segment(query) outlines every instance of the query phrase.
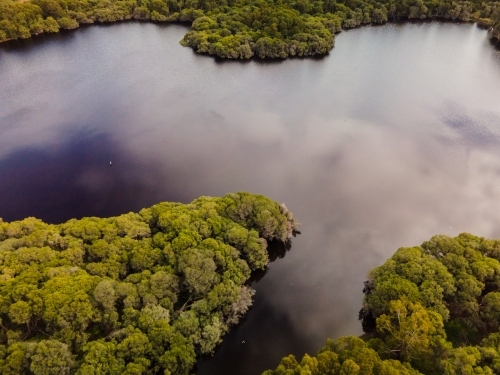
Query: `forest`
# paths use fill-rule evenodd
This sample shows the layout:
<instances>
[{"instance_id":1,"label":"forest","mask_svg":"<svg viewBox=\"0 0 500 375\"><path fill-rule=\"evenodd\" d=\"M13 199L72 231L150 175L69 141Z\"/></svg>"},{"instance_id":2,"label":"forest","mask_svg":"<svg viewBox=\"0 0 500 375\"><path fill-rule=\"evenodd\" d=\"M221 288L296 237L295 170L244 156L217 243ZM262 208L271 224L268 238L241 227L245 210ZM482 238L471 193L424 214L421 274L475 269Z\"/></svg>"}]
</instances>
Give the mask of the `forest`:
<instances>
[{"instance_id":1,"label":"forest","mask_svg":"<svg viewBox=\"0 0 500 375\"><path fill-rule=\"evenodd\" d=\"M48 224L33 218L8 223L0 220L0 372L5 375L89 374L189 374L198 356L211 354L229 328L238 322L251 306L254 292L247 283L253 270L264 269L269 261L267 241L289 242L298 225L289 209L262 196L236 192L220 198L201 197L189 204L164 202L134 213L108 218L87 217L79 220L73 219L58 225Z\"/></svg>"},{"instance_id":2,"label":"forest","mask_svg":"<svg viewBox=\"0 0 500 375\"><path fill-rule=\"evenodd\" d=\"M365 334L361 337L344 337L334 340L329 340L316 356L305 355L299 363L293 355L284 358L276 369L267 371L262 375L395 375L399 374L408 375L426 374L431 375L487 375L500 374L500 241L486 239L463 233L454 238L438 234L418 247L401 248L384 264L371 271L365 284L363 305L359 315Z\"/></svg>"},{"instance_id":3,"label":"forest","mask_svg":"<svg viewBox=\"0 0 500 375\"><path fill-rule=\"evenodd\" d=\"M270 58L286 58L292 56L309 56L326 54L334 47L334 35L342 30L368 24L381 24L392 21L436 19L467 22L474 21L482 27L491 29L494 38L500 40L500 2L479 0L462 1L448 0L0 0L0 41L29 37L42 33L55 33L62 29L73 29L85 24L131 20L161 22L190 22L191 28L182 39L180 44L193 48L196 52L229 59Z\"/></svg>"}]
</instances>

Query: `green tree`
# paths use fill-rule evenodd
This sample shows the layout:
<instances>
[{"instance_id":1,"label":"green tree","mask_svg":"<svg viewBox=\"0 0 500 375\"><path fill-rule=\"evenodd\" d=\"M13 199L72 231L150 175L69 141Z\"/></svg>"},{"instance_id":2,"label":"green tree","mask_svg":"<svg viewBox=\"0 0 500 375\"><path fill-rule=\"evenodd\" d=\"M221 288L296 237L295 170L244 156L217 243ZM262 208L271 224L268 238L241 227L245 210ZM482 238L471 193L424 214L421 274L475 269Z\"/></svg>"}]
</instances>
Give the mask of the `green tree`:
<instances>
[{"instance_id":1,"label":"green tree","mask_svg":"<svg viewBox=\"0 0 500 375\"><path fill-rule=\"evenodd\" d=\"M74 362L73 357L69 349L68 345L55 340L44 340L38 343L31 359L30 369L34 375L70 374Z\"/></svg>"},{"instance_id":2,"label":"green tree","mask_svg":"<svg viewBox=\"0 0 500 375\"><path fill-rule=\"evenodd\" d=\"M377 330L383 339L389 351L404 361L410 361L414 359L422 358L426 355L432 355L436 339L445 338L442 317L438 314L432 311L428 311L419 303L413 303L405 297L389 303L389 315L384 314L377 318Z\"/></svg>"},{"instance_id":3,"label":"green tree","mask_svg":"<svg viewBox=\"0 0 500 375\"><path fill-rule=\"evenodd\" d=\"M203 197L188 205L165 202L143 210L138 214L131 213L108 219L93 218L75 219L59 225L49 225L33 218L11 223L0 222L0 273L4 276L0 285L0 321L3 333L0 337L0 372L7 374L49 373L106 374L130 374L156 372L188 374L195 362L197 354L210 354L221 341L223 336L247 311L251 304L254 291L244 285L250 277L250 269L264 268L267 263L266 239L259 236L258 228L250 217L260 210L266 210L276 215L275 221L287 228L294 228L296 224L291 213L283 213L278 204L260 196L240 193L221 198ZM258 256L266 262L253 260L250 267L246 238L239 236L240 232L259 245ZM231 217L235 213L227 208L241 206L242 202L252 209L236 222ZM59 2L59 6L64 12L77 9L78 5ZM49 2L43 5L54 15L58 8Z\"/></svg>"},{"instance_id":4,"label":"green tree","mask_svg":"<svg viewBox=\"0 0 500 375\"><path fill-rule=\"evenodd\" d=\"M484 307L481 313L483 319L488 327L492 331L497 331L499 327L500 321L500 292L489 292L483 299L483 303Z\"/></svg>"}]
</instances>

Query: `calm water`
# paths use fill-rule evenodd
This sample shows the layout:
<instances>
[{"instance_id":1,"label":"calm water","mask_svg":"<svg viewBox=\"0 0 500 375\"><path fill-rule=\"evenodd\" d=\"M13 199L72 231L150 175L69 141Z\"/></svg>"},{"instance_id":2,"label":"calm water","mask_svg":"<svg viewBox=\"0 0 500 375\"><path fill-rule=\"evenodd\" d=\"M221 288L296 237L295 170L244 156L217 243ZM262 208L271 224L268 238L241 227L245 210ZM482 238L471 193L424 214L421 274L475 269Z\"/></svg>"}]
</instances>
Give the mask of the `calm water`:
<instances>
[{"instance_id":1,"label":"calm water","mask_svg":"<svg viewBox=\"0 0 500 375\"><path fill-rule=\"evenodd\" d=\"M363 28L339 34L332 54L322 59L275 62L220 62L198 55L178 44L186 29L182 27L127 23L108 26L96 26L25 42L0 45L0 216L9 221L33 215L53 223L89 215L116 215L169 199L187 202L200 195L218 195L241 190L264 194L289 206L303 224L302 232L284 258L271 264L267 273L255 286L257 292L255 304L242 325L228 335L213 359L198 361L198 374L258 374L264 369L277 366L279 359L286 354L314 353L328 337L362 333L356 316L361 305L363 281L368 270L388 258L398 247L419 244L437 232L453 235L466 231L489 237L500 237L500 52L489 43L487 33L472 25L430 24Z\"/></svg>"}]
</instances>

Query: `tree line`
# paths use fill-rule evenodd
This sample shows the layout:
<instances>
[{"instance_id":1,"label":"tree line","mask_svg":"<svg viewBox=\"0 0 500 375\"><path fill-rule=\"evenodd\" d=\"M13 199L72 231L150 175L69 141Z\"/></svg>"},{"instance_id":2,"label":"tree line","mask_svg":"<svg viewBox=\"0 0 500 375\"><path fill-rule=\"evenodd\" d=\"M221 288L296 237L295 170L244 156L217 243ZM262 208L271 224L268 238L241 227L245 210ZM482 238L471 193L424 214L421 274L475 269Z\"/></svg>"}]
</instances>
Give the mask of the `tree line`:
<instances>
[{"instance_id":1,"label":"tree line","mask_svg":"<svg viewBox=\"0 0 500 375\"><path fill-rule=\"evenodd\" d=\"M152 373L173 374L189 374L198 356L212 353L224 335L250 308L254 291L246 283L252 271L265 268L269 260L267 241L288 241L298 225L287 208L259 195L237 193L218 198L202 197L189 204L163 202L141 211L110 218L89 217L56 225L48 224L34 218L7 223L0 220L0 373L6 375L33 374L126 375Z\"/></svg>"},{"instance_id":2,"label":"tree line","mask_svg":"<svg viewBox=\"0 0 500 375\"><path fill-rule=\"evenodd\" d=\"M305 355L300 363L292 356L285 357L275 370L266 371L263 375L398 375L491 375L500 373L500 240L490 240L464 233L454 238L438 235L416 247L399 249L389 260L369 273L369 279L365 282L363 306L359 315L365 333L363 337L343 337L336 340L329 340L316 356Z\"/></svg>"},{"instance_id":3,"label":"tree line","mask_svg":"<svg viewBox=\"0 0 500 375\"><path fill-rule=\"evenodd\" d=\"M335 34L341 30L372 23L379 24L402 19L437 19L477 22L483 27L492 29L494 37L500 39L500 2L479 0L462 1L452 0L26 0L0 0L0 41L29 37L42 33L53 33L63 29L73 29L82 24L131 20L162 22L192 22L192 28L180 42L185 46L189 46L199 53L204 53L224 58L248 59L254 56L262 58L285 58L291 56L306 56L327 54L333 47Z\"/></svg>"}]
</instances>

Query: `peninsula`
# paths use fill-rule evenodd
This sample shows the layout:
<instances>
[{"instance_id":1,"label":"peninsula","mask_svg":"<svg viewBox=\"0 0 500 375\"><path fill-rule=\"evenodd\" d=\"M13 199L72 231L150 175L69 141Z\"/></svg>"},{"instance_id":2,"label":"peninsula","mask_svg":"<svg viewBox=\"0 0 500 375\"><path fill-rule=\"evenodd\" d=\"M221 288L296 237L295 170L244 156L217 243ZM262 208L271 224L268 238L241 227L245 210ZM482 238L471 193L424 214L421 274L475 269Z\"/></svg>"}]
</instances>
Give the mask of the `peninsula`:
<instances>
[{"instance_id":1,"label":"peninsula","mask_svg":"<svg viewBox=\"0 0 500 375\"><path fill-rule=\"evenodd\" d=\"M254 291L246 284L252 271L265 268L268 262L267 241L288 241L298 225L287 208L259 195L237 193L218 198L202 197L189 204L163 202L135 213L108 218L87 217L79 220L73 219L57 226L32 218L8 223L0 221L0 372L6 375L83 374L141 374L146 373L189 374L198 356L211 354L224 335L250 308Z\"/></svg>"}]
</instances>

